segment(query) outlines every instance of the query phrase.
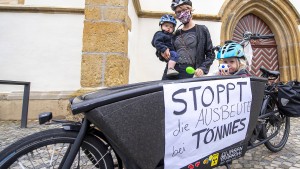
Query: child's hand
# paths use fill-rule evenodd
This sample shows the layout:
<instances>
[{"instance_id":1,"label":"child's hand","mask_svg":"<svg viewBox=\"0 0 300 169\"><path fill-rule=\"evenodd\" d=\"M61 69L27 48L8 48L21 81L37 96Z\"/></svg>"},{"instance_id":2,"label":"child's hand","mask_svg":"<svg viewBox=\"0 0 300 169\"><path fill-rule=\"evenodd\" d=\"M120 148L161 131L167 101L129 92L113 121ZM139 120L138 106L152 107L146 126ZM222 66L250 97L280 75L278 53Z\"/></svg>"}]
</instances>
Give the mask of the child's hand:
<instances>
[{"instance_id":1,"label":"child's hand","mask_svg":"<svg viewBox=\"0 0 300 169\"><path fill-rule=\"evenodd\" d=\"M226 75L224 76L229 75L230 75L229 71L221 70L219 71L219 75L224 75L222 76Z\"/></svg>"},{"instance_id":2,"label":"child's hand","mask_svg":"<svg viewBox=\"0 0 300 169\"><path fill-rule=\"evenodd\" d=\"M196 77L200 77L204 75L204 73L202 69L199 68L195 70L195 72L194 76Z\"/></svg>"},{"instance_id":3,"label":"child's hand","mask_svg":"<svg viewBox=\"0 0 300 169\"><path fill-rule=\"evenodd\" d=\"M167 60L171 59L170 58L170 53L169 48L167 48L164 53L161 53L162 57L163 57Z\"/></svg>"}]
</instances>

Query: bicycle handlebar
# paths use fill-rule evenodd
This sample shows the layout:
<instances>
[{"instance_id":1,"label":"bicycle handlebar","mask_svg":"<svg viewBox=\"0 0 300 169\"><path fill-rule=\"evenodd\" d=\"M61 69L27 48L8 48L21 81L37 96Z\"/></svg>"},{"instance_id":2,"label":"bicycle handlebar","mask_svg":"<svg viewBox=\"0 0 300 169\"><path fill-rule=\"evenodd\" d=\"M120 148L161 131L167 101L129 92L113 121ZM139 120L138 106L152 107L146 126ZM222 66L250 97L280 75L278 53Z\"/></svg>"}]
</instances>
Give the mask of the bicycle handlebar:
<instances>
[{"instance_id":1,"label":"bicycle handlebar","mask_svg":"<svg viewBox=\"0 0 300 169\"><path fill-rule=\"evenodd\" d=\"M257 33L254 34L248 31L246 31L243 35L243 40L241 42L237 42L232 40L229 40L225 41L225 44L233 42L238 43L242 45L246 42L251 40L251 39L255 40L258 39L270 39L274 38L274 34L271 34L261 35ZM219 46L216 46L212 48L212 51L218 51L223 47Z\"/></svg>"},{"instance_id":2,"label":"bicycle handlebar","mask_svg":"<svg viewBox=\"0 0 300 169\"><path fill-rule=\"evenodd\" d=\"M251 35L249 39L270 39L274 38L274 34L264 35L256 34L252 34L254 35Z\"/></svg>"}]
</instances>

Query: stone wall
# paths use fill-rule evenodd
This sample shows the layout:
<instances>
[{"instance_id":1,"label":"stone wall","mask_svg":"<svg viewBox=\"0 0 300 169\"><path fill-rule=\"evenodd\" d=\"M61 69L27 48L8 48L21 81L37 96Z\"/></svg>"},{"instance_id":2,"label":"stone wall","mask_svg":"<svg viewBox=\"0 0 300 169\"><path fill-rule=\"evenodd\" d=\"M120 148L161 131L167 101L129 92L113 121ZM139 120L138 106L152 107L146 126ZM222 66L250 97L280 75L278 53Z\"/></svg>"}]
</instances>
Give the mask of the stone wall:
<instances>
[{"instance_id":1,"label":"stone wall","mask_svg":"<svg viewBox=\"0 0 300 169\"><path fill-rule=\"evenodd\" d=\"M81 86L84 88L91 88L113 86L127 84L129 80L129 68L128 47L128 29L130 29L130 20L128 16L128 0L86 0L84 28L83 33L83 51L81 67Z\"/></svg>"},{"instance_id":2,"label":"stone wall","mask_svg":"<svg viewBox=\"0 0 300 169\"><path fill-rule=\"evenodd\" d=\"M28 112L28 119L37 119L39 114L43 112L52 112L54 117L61 116L65 116L69 114L70 114L69 103L69 99L73 92L31 92L30 94L30 98ZM23 93L21 92L11 92L13 93L5 94L1 94L0 97L0 119L3 120L19 120L21 119L22 109L22 101Z\"/></svg>"}]
</instances>

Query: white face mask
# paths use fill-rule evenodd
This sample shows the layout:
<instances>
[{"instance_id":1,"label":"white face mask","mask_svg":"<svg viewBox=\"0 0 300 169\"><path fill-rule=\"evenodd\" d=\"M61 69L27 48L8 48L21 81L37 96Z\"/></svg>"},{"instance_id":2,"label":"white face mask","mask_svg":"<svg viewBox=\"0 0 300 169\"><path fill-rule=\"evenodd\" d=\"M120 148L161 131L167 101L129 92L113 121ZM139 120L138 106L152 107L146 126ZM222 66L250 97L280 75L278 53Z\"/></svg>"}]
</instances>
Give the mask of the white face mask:
<instances>
[{"instance_id":1,"label":"white face mask","mask_svg":"<svg viewBox=\"0 0 300 169\"><path fill-rule=\"evenodd\" d=\"M187 11L184 11L179 14L177 14L177 17L180 21L181 22L184 24L190 23L189 22L192 16L190 11L189 10L185 10Z\"/></svg>"}]
</instances>

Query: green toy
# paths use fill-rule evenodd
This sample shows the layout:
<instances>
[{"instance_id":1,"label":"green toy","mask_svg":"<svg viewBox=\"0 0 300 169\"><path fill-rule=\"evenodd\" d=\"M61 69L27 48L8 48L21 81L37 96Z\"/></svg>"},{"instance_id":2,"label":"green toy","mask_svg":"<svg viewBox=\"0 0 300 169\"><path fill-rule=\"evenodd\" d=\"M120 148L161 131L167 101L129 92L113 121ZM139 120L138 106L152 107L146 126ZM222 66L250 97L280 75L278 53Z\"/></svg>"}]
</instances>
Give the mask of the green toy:
<instances>
[{"instance_id":1,"label":"green toy","mask_svg":"<svg viewBox=\"0 0 300 169\"><path fill-rule=\"evenodd\" d=\"M195 73L195 69L192 67L190 66L186 68L186 72L189 74L194 74Z\"/></svg>"}]
</instances>

